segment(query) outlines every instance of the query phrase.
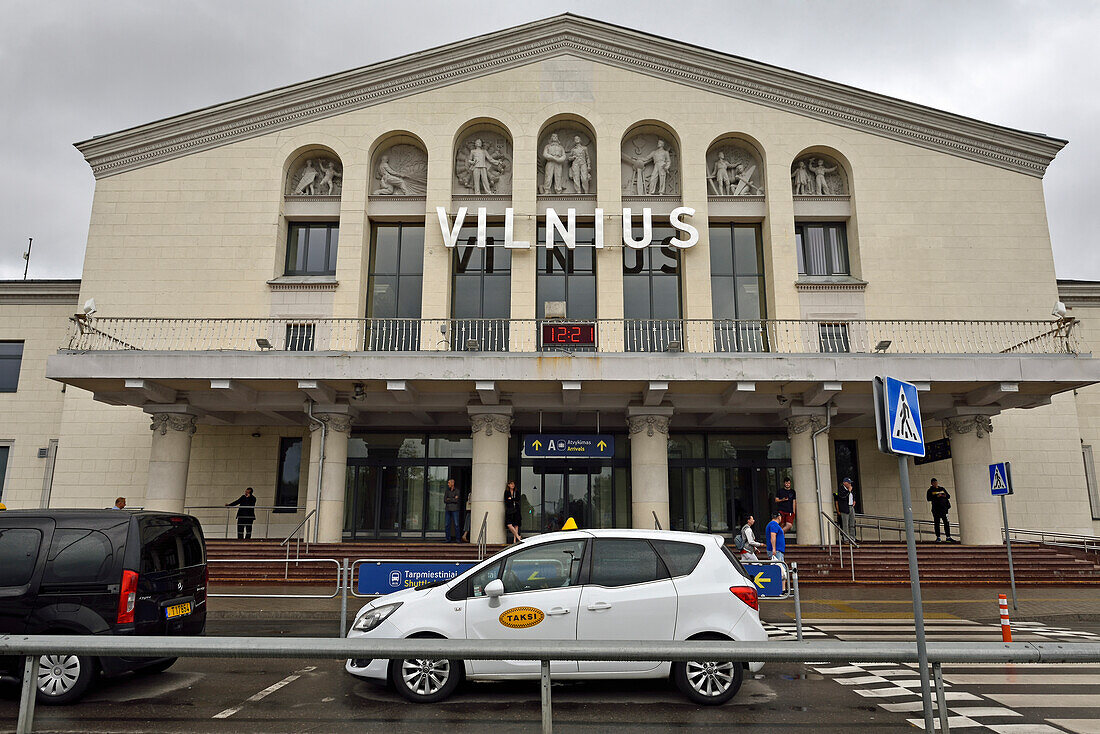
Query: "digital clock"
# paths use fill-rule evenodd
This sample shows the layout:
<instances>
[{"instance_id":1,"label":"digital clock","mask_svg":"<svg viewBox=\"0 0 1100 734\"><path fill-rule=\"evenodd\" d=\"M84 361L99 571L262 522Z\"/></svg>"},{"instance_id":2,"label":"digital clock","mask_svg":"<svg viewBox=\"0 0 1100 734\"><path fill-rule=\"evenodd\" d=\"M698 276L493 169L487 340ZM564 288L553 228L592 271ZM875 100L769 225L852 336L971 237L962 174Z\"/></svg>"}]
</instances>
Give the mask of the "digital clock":
<instances>
[{"instance_id":1,"label":"digital clock","mask_svg":"<svg viewBox=\"0 0 1100 734\"><path fill-rule=\"evenodd\" d=\"M542 346L585 347L596 347L596 328L594 323L582 323L571 322L567 323L542 323Z\"/></svg>"}]
</instances>

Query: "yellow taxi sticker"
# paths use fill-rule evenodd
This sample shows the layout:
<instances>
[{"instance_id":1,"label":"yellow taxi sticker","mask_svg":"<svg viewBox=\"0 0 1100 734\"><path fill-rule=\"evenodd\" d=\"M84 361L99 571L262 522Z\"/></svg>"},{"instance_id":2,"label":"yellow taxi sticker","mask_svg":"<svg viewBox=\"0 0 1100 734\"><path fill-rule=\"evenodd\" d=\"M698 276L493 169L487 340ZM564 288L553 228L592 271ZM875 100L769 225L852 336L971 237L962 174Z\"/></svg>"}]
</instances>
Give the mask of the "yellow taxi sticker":
<instances>
[{"instance_id":1,"label":"yellow taxi sticker","mask_svg":"<svg viewBox=\"0 0 1100 734\"><path fill-rule=\"evenodd\" d=\"M545 616L541 610L531 607L517 607L505 611L500 615L499 620L502 625L514 629L523 629L535 626L542 622Z\"/></svg>"}]
</instances>

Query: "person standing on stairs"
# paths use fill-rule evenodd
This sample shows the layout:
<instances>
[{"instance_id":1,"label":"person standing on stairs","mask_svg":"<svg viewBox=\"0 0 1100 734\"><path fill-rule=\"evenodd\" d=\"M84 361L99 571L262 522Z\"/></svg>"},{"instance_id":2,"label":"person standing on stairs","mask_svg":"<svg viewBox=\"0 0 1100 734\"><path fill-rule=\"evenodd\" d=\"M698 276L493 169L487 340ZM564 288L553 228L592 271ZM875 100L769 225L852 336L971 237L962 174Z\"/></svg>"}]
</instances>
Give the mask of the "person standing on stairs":
<instances>
[{"instance_id":1,"label":"person standing on stairs","mask_svg":"<svg viewBox=\"0 0 1100 734\"><path fill-rule=\"evenodd\" d=\"M948 516L948 512L951 506L949 494L945 488L939 486L937 479L932 478L927 494L927 499L930 503L933 517L936 536L936 542L941 542L940 525L942 521L947 543L954 543L958 542L951 536L951 530Z\"/></svg>"},{"instance_id":2,"label":"person standing on stairs","mask_svg":"<svg viewBox=\"0 0 1100 734\"><path fill-rule=\"evenodd\" d=\"M253 487L248 487L244 490L244 494L236 500L225 505L227 507L238 506L237 515L237 539L251 539L252 535L252 529L255 519L255 510L254 508L257 503L257 499L253 494Z\"/></svg>"}]
</instances>

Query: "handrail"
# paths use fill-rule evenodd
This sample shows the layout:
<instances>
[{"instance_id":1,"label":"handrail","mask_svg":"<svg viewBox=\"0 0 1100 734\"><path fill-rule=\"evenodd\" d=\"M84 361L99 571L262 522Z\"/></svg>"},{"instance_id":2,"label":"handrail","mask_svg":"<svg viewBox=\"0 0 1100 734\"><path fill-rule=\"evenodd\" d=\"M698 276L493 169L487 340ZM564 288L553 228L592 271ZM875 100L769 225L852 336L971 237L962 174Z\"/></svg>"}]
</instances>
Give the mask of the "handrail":
<instances>
[{"instance_id":1,"label":"handrail","mask_svg":"<svg viewBox=\"0 0 1100 734\"><path fill-rule=\"evenodd\" d=\"M851 578L854 583L855 579L854 549L860 546L843 528L823 511L820 514L822 518L833 526L838 531L837 542L839 549L839 557L842 570L844 566L843 553L843 542L846 537L849 542ZM830 542L829 547L830 557L832 554L832 545Z\"/></svg>"},{"instance_id":2,"label":"handrail","mask_svg":"<svg viewBox=\"0 0 1100 734\"><path fill-rule=\"evenodd\" d=\"M870 523L861 522L865 520L875 520L876 541L882 541L881 534L884 531L901 535L905 533L904 518L856 513L856 520L857 529L870 528ZM927 534L934 534L934 521L914 518L914 529L918 539ZM897 523L900 527L882 527L883 522Z\"/></svg>"},{"instance_id":3,"label":"handrail","mask_svg":"<svg viewBox=\"0 0 1100 734\"><path fill-rule=\"evenodd\" d=\"M1011 534L1013 539L1028 542L1028 538L1020 536L1038 537L1037 541L1033 540L1029 541L1058 547L1079 548L1086 552L1100 552L1100 537L1088 535L1015 528L1009 528L1007 532ZM1002 542L1005 538L1006 531L1002 528L1001 532Z\"/></svg>"},{"instance_id":4,"label":"handrail","mask_svg":"<svg viewBox=\"0 0 1100 734\"><path fill-rule=\"evenodd\" d=\"M661 530L662 528L659 519L655 511L650 510L654 518L655 526L655 530Z\"/></svg>"},{"instance_id":5,"label":"handrail","mask_svg":"<svg viewBox=\"0 0 1100 734\"><path fill-rule=\"evenodd\" d=\"M540 661L542 733L552 734L552 717L550 660L639 661L749 660L768 662L811 662L845 663L855 661L907 663L919 661L916 643L819 641L797 643L781 642L743 642L704 640L674 641L529 641L519 647L507 640L452 640L432 638L382 639L367 638L195 637L83 635L0 635L0 654L24 658L20 703L16 731L20 733L32 731L36 699L35 692L41 655L66 654L105 656L244 658L408 659L413 658L473 660L523 659ZM1086 642L1052 643L928 642L927 654L937 685L936 701L945 702L941 684L943 663L1100 663L1100 643ZM942 730L948 731L947 705L938 709Z\"/></svg>"},{"instance_id":6,"label":"handrail","mask_svg":"<svg viewBox=\"0 0 1100 734\"><path fill-rule=\"evenodd\" d=\"M225 513L225 539L232 539L231 533L233 514L242 508L238 505L184 505L183 512L190 514L204 513L201 519L208 534L213 526L213 522L208 522L205 514L213 511ZM268 538L271 530L273 515L281 513L288 515L295 515L304 509L295 505L262 505L258 504L247 508L261 513L266 512L263 516L263 531L256 536L260 538Z\"/></svg>"},{"instance_id":7,"label":"handrail","mask_svg":"<svg viewBox=\"0 0 1100 734\"><path fill-rule=\"evenodd\" d=\"M824 519L834 526L840 533L843 537L848 539L849 543L857 548L860 547L858 542L850 535L837 523L825 513L821 512L820 514L824 517Z\"/></svg>"},{"instance_id":8,"label":"handrail","mask_svg":"<svg viewBox=\"0 0 1100 734\"><path fill-rule=\"evenodd\" d=\"M486 552L487 542L487 526L488 512L485 512L483 518L477 541L478 555L478 561L484 560Z\"/></svg>"},{"instance_id":9,"label":"handrail","mask_svg":"<svg viewBox=\"0 0 1100 734\"><path fill-rule=\"evenodd\" d=\"M280 546L285 545L291 540L316 513L317 509L312 509L303 519L280 544ZM308 544L307 546L307 552L308 550Z\"/></svg>"},{"instance_id":10,"label":"handrail","mask_svg":"<svg viewBox=\"0 0 1100 734\"><path fill-rule=\"evenodd\" d=\"M289 540L295 539L295 560L296 564L299 562L301 545L303 538L306 545L306 552L309 553L309 543L308 534L303 529L317 512L317 508L313 508L280 544L280 546L286 545L286 563L284 571L284 581L288 576L289 572L290 552Z\"/></svg>"}]
</instances>

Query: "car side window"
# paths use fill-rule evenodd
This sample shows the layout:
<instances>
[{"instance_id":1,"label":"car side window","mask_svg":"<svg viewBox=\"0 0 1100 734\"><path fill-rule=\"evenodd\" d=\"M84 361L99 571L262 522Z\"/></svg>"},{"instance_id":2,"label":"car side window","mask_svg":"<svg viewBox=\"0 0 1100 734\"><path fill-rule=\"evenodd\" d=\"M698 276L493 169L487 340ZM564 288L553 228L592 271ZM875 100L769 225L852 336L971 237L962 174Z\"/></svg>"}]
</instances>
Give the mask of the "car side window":
<instances>
[{"instance_id":1,"label":"car side window","mask_svg":"<svg viewBox=\"0 0 1100 734\"><path fill-rule=\"evenodd\" d=\"M618 587L644 583L670 578L665 565L648 541L640 539L596 539L594 546L590 584L606 587Z\"/></svg>"},{"instance_id":2,"label":"car side window","mask_svg":"<svg viewBox=\"0 0 1100 734\"><path fill-rule=\"evenodd\" d=\"M576 585L579 579L585 543L586 542L582 539L574 541L565 541L541 544L512 554L504 560L502 578L506 593L566 587Z\"/></svg>"},{"instance_id":3,"label":"car side window","mask_svg":"<svg viewBox=\"0 0 1100 734\"><path fill-rule=\"evenodd\" d=\"M42 538L41 531L31 528L9 528L0 530L0 587L22 586L28 583L34 571Z\"/></svg>"},{"instance_id":4,"label":"car side window","mask_svg":"<svg viewBox=\"0 0 1100 734\"><path fill-rule=\"evenodd\" d=\"M105 534L91 529L57 528L54 533L43 577L43 583L93 582L108 581L114 564L112 544Z\"/></svg>"},{"instance_id":5,"label":"car side window","mask_svg":"<svg viewBox=\"0 0 1100 734\"><path fill-rule=\"evenodd\" d=\"M500 577L500 563L494 563L472 575L468 581L471 597L480 597L485 595L484 590L485 586L492 581Z\"/></svg>"},{"instance_id":6,"label":"car side window","mask_svg":"<svg viewBox=\"0 0 1100 734\"><path fill-rule=\"evenodd\" d=\"M704 547L695 543L661 540L654 540L653 543L674 578L692 573L698 564L704 552Z\"/></svg>"}]
</instances>

